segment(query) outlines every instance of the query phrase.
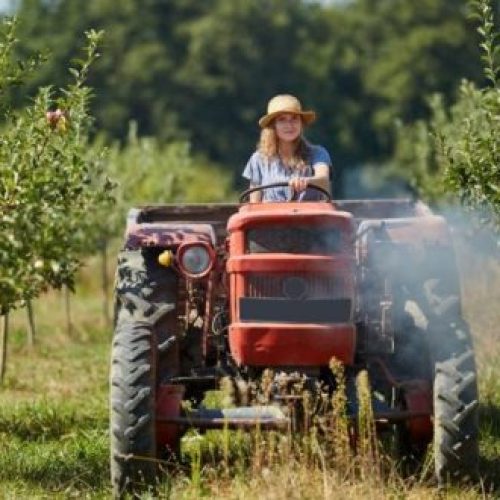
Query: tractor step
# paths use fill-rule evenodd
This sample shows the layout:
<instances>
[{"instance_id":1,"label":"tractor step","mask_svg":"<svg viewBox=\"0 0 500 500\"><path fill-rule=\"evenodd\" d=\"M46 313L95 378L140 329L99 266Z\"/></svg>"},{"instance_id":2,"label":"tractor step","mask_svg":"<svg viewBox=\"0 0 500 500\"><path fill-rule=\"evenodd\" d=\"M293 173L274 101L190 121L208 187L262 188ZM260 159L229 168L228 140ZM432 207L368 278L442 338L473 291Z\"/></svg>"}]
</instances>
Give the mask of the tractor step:
<instances>
[{"instance_id":1,"label":"tractor step","mask_svg":"<svg viewBox=\"0 0 500 500\"><path fill-rule=\"evenodd\" d=\"M205 429L221 429L225 428L234 429L245 429L258 427L263 430L282 430L287 428L290 422L281 409L275 406L254 406L250 407L243 407L224 409L201 409L180 417L158 417L156 421L168 424L175 424L181 427Z\"/></svg>"}]
</instances>

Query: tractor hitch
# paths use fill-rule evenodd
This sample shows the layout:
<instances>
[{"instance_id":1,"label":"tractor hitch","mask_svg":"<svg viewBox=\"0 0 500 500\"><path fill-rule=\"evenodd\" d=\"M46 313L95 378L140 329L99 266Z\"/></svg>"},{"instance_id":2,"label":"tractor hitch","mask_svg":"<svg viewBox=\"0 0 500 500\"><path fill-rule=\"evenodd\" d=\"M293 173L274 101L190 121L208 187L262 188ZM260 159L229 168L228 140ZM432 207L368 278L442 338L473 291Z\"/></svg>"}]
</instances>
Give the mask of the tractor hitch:
<instances>
[{"instance_id":1,"label":"tractor hitch","mask_svg":"<svg viewBox=\"0 0 500 500\"><path fill-rule=\"evenodd\" d=\"M287 430L290 421L281 410L281 409L275 406L254 406L250 407L244 407L224 409L202 409L188 413L188 415L176 417L160 416L156 418L157 422L172 425L176 425L183 430L190 428L195 428L204 430L213 429L240 429L259 428L263 430Z\"/></svg>"}]
</instances>

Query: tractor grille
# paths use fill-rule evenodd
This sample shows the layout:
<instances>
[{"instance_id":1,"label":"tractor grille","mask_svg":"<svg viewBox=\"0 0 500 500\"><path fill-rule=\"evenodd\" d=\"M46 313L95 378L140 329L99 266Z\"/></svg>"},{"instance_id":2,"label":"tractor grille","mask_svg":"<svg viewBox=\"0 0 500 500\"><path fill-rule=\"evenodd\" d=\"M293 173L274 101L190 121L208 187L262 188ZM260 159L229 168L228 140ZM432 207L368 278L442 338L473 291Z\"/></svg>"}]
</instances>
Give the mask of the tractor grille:
<instances>
[{"instance_id":1,"label":"tractor grille","mask_svg":"<svg viewBox=\"0 0 500 500\"><path fill-rule=\"evenodd\" d=\"M253 273L246 276L246 291L245 296L252 298L307 298L311 299L345 297L345 290L344 281L341 276L336 276L305 273L281 273L265 274Z\"/></svg>"}]
</instances>

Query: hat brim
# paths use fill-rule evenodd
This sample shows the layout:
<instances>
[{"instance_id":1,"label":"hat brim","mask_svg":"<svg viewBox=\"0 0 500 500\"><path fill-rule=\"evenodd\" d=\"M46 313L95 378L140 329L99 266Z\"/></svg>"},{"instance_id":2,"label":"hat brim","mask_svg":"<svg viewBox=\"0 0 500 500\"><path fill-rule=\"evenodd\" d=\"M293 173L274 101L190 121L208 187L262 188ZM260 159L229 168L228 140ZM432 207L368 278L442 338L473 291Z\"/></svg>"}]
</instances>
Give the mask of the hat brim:
<instances>
[{"instance_id":1,"label":"hat brim","mask_svg":"<svg viewBox=\"0 0 500 500\"><path fill-rule=\"evenodd\" d=\"M282 110L267 114L260 118L258 123L261 128L267 127L272 121L280 115L284 114L288 114L300 115L304 124L308 125L312 123L316 120L316 113L313 111L303 111L299 112L294 110Z\"/></svg>"}]
</instances>

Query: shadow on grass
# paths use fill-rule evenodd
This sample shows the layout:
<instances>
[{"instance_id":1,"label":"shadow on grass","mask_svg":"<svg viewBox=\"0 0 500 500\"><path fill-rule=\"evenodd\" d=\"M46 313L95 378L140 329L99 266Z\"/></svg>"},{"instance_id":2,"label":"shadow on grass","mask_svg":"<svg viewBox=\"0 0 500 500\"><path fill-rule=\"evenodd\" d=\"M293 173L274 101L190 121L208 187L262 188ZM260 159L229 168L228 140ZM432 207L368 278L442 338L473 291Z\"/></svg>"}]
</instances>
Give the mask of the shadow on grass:
<instances>
[{"instance_id":1,"label":"shadow on grass","mask_svg":"<svg viewBox=\"0 0 500 500\"><path fill-rule=\"evenodd\" d=\"M500 407L492 404L480 405L481 454L480 461L480 471L484 484L485 492L500 494Z\"/></svg>"}]
</instances>

